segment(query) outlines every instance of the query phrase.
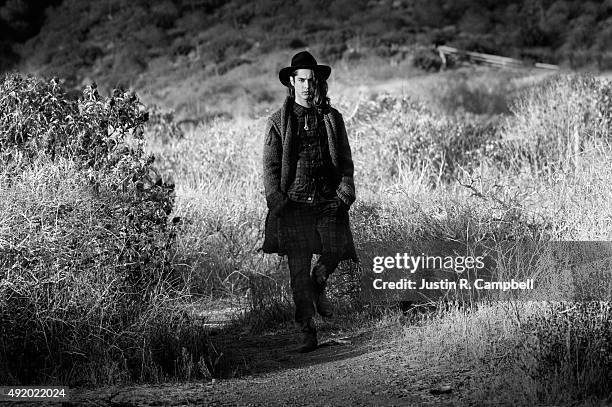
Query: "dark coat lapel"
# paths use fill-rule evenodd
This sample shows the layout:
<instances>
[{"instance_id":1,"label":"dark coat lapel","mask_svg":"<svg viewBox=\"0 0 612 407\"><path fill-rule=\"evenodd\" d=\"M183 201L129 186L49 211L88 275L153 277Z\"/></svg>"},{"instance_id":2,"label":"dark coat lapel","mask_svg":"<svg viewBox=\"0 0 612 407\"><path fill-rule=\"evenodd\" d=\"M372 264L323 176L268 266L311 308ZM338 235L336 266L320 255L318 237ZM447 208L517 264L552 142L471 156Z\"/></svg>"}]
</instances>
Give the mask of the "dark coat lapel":
<instances>
[{"instance_id":1,"label":"dark coat lapel","mask_svg":"<svg viewBox=\"0 0 612 407\"><path fill-rule=\"evenodd\" d=\"M294 119L291 110L293 107L293 99L286 98L281 111L281 126L283 147L281 173L281 192L286 193L291 181L294 177L298 154L296 142L296 137L294 134Z\"/></svg>"}]
</instances>

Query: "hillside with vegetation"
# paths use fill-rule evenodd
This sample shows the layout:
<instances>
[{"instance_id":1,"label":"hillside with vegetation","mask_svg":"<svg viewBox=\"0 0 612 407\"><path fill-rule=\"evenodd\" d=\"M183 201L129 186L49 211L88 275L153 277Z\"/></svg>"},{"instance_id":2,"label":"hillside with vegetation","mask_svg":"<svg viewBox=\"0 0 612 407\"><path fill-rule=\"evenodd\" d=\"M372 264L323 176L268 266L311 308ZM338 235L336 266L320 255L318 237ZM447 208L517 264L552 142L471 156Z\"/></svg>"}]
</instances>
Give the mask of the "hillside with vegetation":
<instances>
[{"instance_id":1,"label":"hillside with vegetation","mask_svg":"<svg viewBox=\"0 0 612 407\"><path fill-rule=\"evenodd\" d=\"M122 85L136 89L145 101L173 108L184 118L199 119L220 115L242 116L261 113L284 96L274 76L278 69L286 64L294 49L309 48L322 62L352 66L359 63L379 67L408 61L415 52L398 50L399 45L416 50L438 44L576 68L607 70L612 67L612 7L610 0L588 1L515 0L503 3L486 0L366 0L302 1L270 0L253 2L212 0L98 1L4 0L0 8L0 30L6 64L25 72L62 78L68 87L81 87L95 81L102 91ZM341 80L343 75L333 75L332 80Z\"/></svg>"}]
</instances>

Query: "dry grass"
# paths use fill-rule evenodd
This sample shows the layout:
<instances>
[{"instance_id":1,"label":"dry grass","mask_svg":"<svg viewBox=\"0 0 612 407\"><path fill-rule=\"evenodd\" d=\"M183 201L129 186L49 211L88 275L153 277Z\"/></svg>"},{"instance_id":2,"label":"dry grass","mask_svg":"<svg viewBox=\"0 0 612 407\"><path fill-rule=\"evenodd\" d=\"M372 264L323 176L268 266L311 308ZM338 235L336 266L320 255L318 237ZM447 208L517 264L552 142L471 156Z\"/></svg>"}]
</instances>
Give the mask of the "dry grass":
<instances>
[{"instance_id":1,"label":"dry grass","mask_svg":"<svg viewBox=\"0 0 612 407\"><path fill-rule=\"evenodd\" d=\"M460 371L459 376L449 379L468 391L466 399L485 405L566 405L571 402L590 401L595 405L610 395L609 375L611 343L610 330L612 319L609 303L594 303L580 304L507 301L479 305L473 308L445 307L443 311L423 314L410 311L406 317L413 322L396 331L394 344L399 354L410 354L420 362L429 365L441 365L451 372ZM398 326L397 320L381 320L381 326Z\"/></svg>"},{"instance_id":2,"label":"dry grass","mask_svg":"<svg viewBox=\"0 0 612 407\"><path fill-rule=\"evenodd\" d=\"M604 240L610 237L612 220L600 214L610 212L612 172L609 168L610 84L583 77L551 79L520 98L506 117L463 114L447 115L431 107L432 101L385 95L363 100L357 109L341 97L337 106L345 114L355 162L358 201L351 211L356 243L363 254L366 242L401 242L407 249L422 240L459 243L473 248L484 240L503 243L582 239ZM145 148L157 156L156 168L176 183L173 212L177 225L174 247L164 252L179 288L168 296L169 282L161 278L147 284L149 295L137 317L113 326L104 318L126 318L125 287L110 290L118 263L108 262L85 273L64 275L61 270L45 276L74 285L61 308L52 312L54 301L40 302L30 315L39 315L38 323L55 324L63 312L78 313L82 337L103 340L72 342L63 362L68 366L81 359L90 383L162 379L166 374L187 379L209 375L215 364L199 339L205 334L184 308L196 295L207 300L226 299L244 310L254 331L289 321L291 317L287 271L275 256L264 256L257 251L262 244L265 209L260 165L264 118L238 120L214 119L179 137L167 137L162 127L150 130ZM420 323L402 330L400 343L416 343L441 361L463 364L477 377L490 379L472 383L476 397L525 405L560 401L560 396L577 400L610 395L601 374L611 371L599 352L609 358L609 338L604 335L610 316L608 308L579 308L577 313L522 303L493 305L481 304L471 312L458 309L426 315ZM85 230L80 260L99 259L88 239L106 218L97 214L97 204L70 161L42 162L13 178L6 173L0 182L3 209L0 213L0 244L14 238L12 228L21 218L28 221L19 230L32 247L62 247L70 263L68 235L56 235L56 224L63 219L73 220ZM347 268L338 274L334 301L348 314L361 305L355 288L364 270ZM505 277L519 274L520 259L511 251L499 259ZM68 219L58 215L58 208L79 207ZM77 380L76 376L46 370L47 375ZM25 271L18 282L26 288L31 278ZM520 386L509 384L513 374L521 376ZM15 382L19 379L6 373L3 379ZM580 134L578 149L572 141L575 134ZM537 341L538 346L523 346L524 341ZM565 344L564 352L558 353L556 344ZM129 355L125 349L145 349ZM71 304L84 304L85 313Z\"/></svg>"},{"instance_id":3,"label":"dry grass","mask_svg":"<svg viewBox=\"0 0 612 407\"><path fill-rule=\"evenodd\" d=\"M604 239L610 237L612 221L600 214L609 212L611 172L607 165L611 155L606 136L607 119L589 123L571 167L560 166L556 171L541 171L543 161L532 162L529 155L514 154L516 145L509 134L521 134L525 146L545 133L539 132L561 112L569 122L585 112L601 112L609 84L592 82L589 78L560 78L537 85L540 90L524 93L505 120L467 115L446 116L411 98L384 95L362 101L357 111L342 97L337 106L345 113L357 171L356 177L359 199L352 211L353 230L360 250L367 241L399 241L407 248L421 239L463 243L474 246L485 239L493 242ZM185 220L178 257L189 264L188 279L208 295L233 295L243 305L245 292L252 312L254 328L287 321L291 317L286 272L273 256L262 256L255 251L261 244L265 210L260 167L263 121L249 119L236 122L213 121L165 147L151 140L148 149L159 154L161 167L172 172L178 185L176 213ZM571 314L567 321L592 333L568 342L568 354L583 352L583 359L554 360L544 367L544 347L531 348L531 361L525 361L519 352L521 341L536 337L544 345L547 331L561 322L554 319L560 309L521 304L481 305L473 312L458 310L431 315L420 325L405 329L403 343L416 343L443 358L457 361L489 381L474 380L475 398L523 405L560 401L564 397L579 400L605 397L610 391L601 380L606 365L590 363L596 360L591 345L609 346L609 342L595 335L609 320L609 313L596 311L599 329L588 325L582 315ZM532 266L521 253L509 251L500 260L500 273L514 277ZM544 372L555 372L555 379L526 376L525 371L541 365ZM585 92L600 92L578 111L570 109L565 104L579 103ZM560 109L546 109L545 92L566 97L557 99ZM358 282L360 270L352 270L341 278ZM338 306L356 294L337 293ZM570 372L568 363L580 363L579 371ZM530 324L534 317L554 322ZM555 158L567 157L565 148ZM523 380L509 385L517 375ZM553 151L541 143L542 151ZM537 106L539 115L531 113Z\"/></svg>"}]
</instances>

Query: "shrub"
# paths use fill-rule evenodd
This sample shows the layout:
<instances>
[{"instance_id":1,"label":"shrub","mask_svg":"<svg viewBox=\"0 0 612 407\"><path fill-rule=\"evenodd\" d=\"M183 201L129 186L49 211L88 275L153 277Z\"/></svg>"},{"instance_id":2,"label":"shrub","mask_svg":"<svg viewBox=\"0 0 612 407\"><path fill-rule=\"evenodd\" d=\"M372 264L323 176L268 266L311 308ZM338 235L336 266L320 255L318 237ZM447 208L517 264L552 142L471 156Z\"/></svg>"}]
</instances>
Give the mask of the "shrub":
<instances>
[{"instance_id":1,"label":"shrub","mask_svg":"<svg viewBox=\"0 0 612 407\"><path fill-rule=\"evenodd\" d=\"M143 128L149 116L134 94L117 90L107 99L100 98L94 86L87 88L78 101L70 101L56 80L44 81L32 77L8 76L0 84L0 165L0 226L0 361L0 382L25 384L54 381L68 384L78 382L106 383L137 379L154 379L173 372L162 369L157 349L147 340L157 329L154 320L167 320L166 335L193 330L176 300L183 289L175 280L171 263L175 230L168 220L174 201L173 186L163 182L152 168L153 158L143 152Z\"/></svg>"},{"instance_id":2,"label":"shrub","mask_svg":"<svg viewBox=\"0 0 612 407\"><path fill-rule=\"evenodd\" d=\"M421 173L423 177L435 185L441 180L447 181L456 176L461 168L468 169L478 165L481 153L485 146L499 137L496 122L477 120L468 116L453 118L435 113L423 105L407 98L397 99L383 94L375 100L369 101L360 105L354 117L361 124L357 131L367 133L372 132L380 137L363 139L353 147L360 153L367 151L374 159L365 164L366 168L362 169L368 187L389 179L397 180L413 171Z\"/></svg>"},{"instance_id":3,"label":"shrub","mask_svg":"<svg viewBox=\"0 0 612 407\"><path fill-rule=\"evenodd\" d=\"M172 54L176 56L177 55L189 55L191 52L196 50L196 47L192 44L190 40L180 36L177 40L175 40L172 46Z\"/></svg>"},{"instance_id":4,"label":"shrub","mask_svg":"<svg viewBox=\"0 0 612 407\"><path fill-rule=\"evenodd\" d=\"M333 0L328 6L329 13L334 17L340 20L344 19L353 14L359 13L365 9L367 5L365 0L359 0L355 1L351 0Z\"/></svg>"},{"instance_id":5,"label":"shrub","mask_svg":"<svg viewBox=\"0 0 612 407\"><path fill-rule=\"evenodd\" d=\"M19 56L12 48L9 43L0 40L0 73L7 71L13 67L19 60Z\"/></svg>"},{"instance_id":6,"label":"shrub","mask_svg":"<svg viewBox=\"0 0 612 407\"><path fill-rule=\"evenodd\" d=\"M349 48L343 41L342 43L334 43L322 45L318 53L320 59L324 61L334 61L342 58L343 53Z\"/></svg>"},{"instance_id":7,"label":"shrub","mask_svg":"<svg viewBox=\"0 0 612 407\"><path fill-rule=\"evenodd\" d=\"M250 49L252 45L251 42L243 38L239 32L230 29L217 36L206 45L205 52L210 53L214 62L221 63L228 59L237 57Z\"/></svg>"},{"instance_id":8,"label":"shrub","mask_svg":"<svg viewBox=\"0 0 612 407\"><path fill-rule=\"evenodd\" d=\"M151 11L152 18L156 26L166 29L173 27L180 14L178 7L171 1L159 2L159 3L152 6L150 11Z\"/></svg>"},{"instance_id":9,"label":"shrub","mask_svg":"<svg viewBox=\"0 0 612 407\"><path fill-rule=\"evenodd\" d=\"M159 106L151 106L149 109L149 116L146 129L147 138L159 141L163 144L165 144L173 140L180 139L185 135L175 120L174 112L160 108Z\"/></svg>"},{"instance_id":10,"label":"shrub","mask_svg":"<svg viewBox=\"0 0 612 407\"><path fill-rule=\"evenodd\" d=\"M523 372L541 388L538 395L542 402L550 403L574 401L609 397L612 387L612 313L609 303L572 303L568 304L551 304L546 311L527 317L521 327L522 342L517 348L518 364Z\"/></svg>"},{"instance_id":11,"label":"shrub","mask_svg":"<svg viewBox=\"0 0 612 407\"><path fill-rule=\"evenodd\" d=\"M437 52L429 48L418 48L415 52L413 58L413 65L426 71L439 71L442 65L442 60Z\"/></svg>"},{"instance_id":12,"label":"shrub","mask_svg":"<svg viewBox=\"0 0 612 407\"><path fill-rule=\"evenodd\" d=\"M513 116L509 119L503 135L503 149L513 156L522 157L520 165L526 161L535 170L571 168L587 142L591 140L602 140L609 141L609 135L612 128L612 85L608 82L602 81L590 76L566 75L559 75L550 78L542 83L522 93L512 106Z\"/></svg>"},{"instance_id":13,"label":"shrub","mask_svg":"<svg viewBox=\"0 0 612 407\"><path fill-rule=\"evenodd\" d=\"M436 105L445 113L452 114L459 112L467 112L477 114L495 115L500 114L509 114L513 96L515 95L516 90L511 81L512 75L497 73L478 75L468 75L464 72L450 71L443 81L439 81L431 93L431 97Z\"/></svg>"},{"instance_id":14,"label":"shrub","mask_svg":"<svg viewBox=\"0 0 612 407\"><path fill-rule=\"evenodd\" d=\"M299 49L307 47L307 43L302 40L303 39L298 38L294 38L290 40L289 44L288 44L291 49Z\"/></svg>"}]
</instances>

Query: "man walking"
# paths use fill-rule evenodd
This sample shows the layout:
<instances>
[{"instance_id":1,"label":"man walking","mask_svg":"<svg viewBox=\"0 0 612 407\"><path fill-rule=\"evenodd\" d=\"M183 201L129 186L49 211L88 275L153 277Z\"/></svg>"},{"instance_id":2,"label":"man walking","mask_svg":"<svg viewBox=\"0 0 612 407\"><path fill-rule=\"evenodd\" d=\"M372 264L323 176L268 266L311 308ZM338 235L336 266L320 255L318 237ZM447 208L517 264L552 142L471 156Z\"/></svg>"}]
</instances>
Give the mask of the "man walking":
<instances>
[{"instance_id":1,"label":"man walking","mask_svg":"<svg viewBox=\"0 0 612 407\"><path fill-rule=\"evenodd\" d=\"M282 69L279 73L280 82L288 88L288 95L282 107L272 115L267 122L263 155L264 185L268 210L263 251L288 256L291 285L296 312L295 317L302 333L302 342L299 352L310 352L318 347L316 328L313 319L316 310L323 317L332 317L333 310L325 292L328 277L335 269L341 260L350 259L357 260L349 220L348 211L355 199L351 151L342 115L330 106L327 94L327 80L331 72L330 66L320 65L309 52L303 51L293 56L290 66ZM312 254L321 254L318 260L311 270Z\"/></svg>"}]
</instances>

